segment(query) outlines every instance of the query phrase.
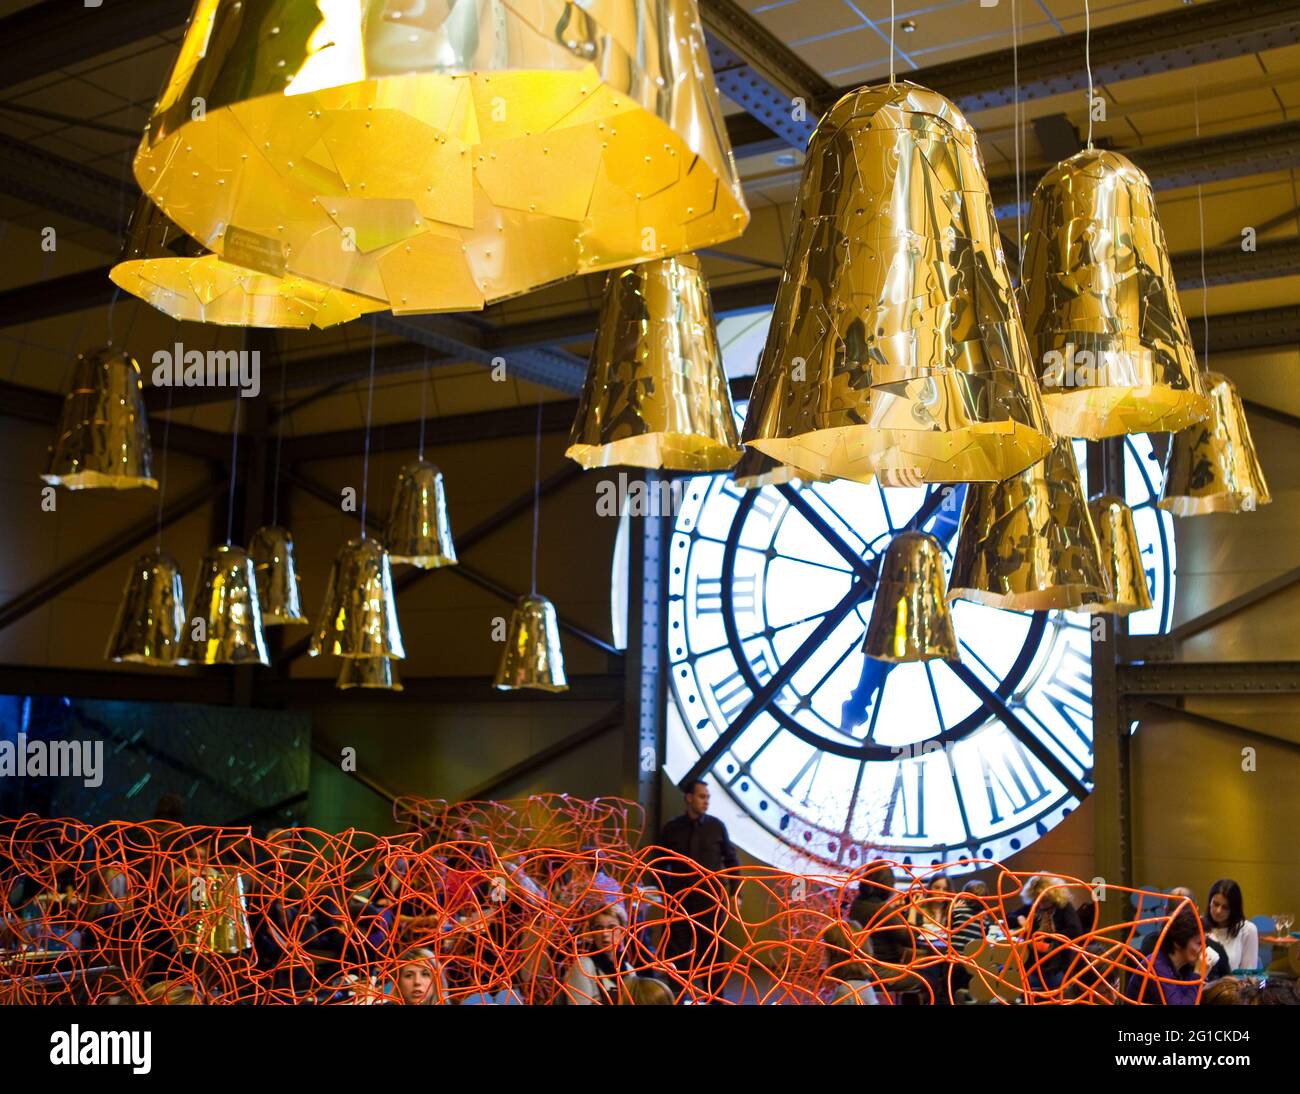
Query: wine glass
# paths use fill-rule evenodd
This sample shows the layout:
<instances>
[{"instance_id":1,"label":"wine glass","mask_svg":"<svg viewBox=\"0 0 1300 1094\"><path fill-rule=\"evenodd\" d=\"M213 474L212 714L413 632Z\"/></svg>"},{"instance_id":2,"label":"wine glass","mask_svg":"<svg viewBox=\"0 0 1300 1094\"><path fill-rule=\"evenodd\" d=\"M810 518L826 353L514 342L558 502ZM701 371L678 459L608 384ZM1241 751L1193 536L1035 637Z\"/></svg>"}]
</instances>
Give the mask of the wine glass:
<instances>
[{"instance_id":1,"label":"wine glass","mask_svg":"<svg viewBox=\"0 0 1300 1094\"><path fill-rule=\"evenodd\" d=\"M1279 936L1287 938L1290 934L1295 918L1293 913L1279 913L1274 916L1275 925Z\"/></svg>"}]
</instances>

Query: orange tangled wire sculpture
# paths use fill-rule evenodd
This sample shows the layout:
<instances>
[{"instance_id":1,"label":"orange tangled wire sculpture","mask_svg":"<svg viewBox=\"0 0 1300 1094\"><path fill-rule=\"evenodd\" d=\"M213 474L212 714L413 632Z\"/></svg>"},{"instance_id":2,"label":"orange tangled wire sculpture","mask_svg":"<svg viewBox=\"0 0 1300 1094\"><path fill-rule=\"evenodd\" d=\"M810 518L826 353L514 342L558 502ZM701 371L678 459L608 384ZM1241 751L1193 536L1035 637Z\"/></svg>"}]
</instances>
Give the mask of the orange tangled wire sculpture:
<instances>
[{"instance_id":1,"label":"orange tangled wire sculpture","mask_svg":"<svg viewBox=\"0 0 1300 1094\"><path fill-rule=\"evenodd\" d=\"M1026 889L1027 877L987 863L994 876L984 893L953 892L937 881L940 872L875 861L848 876L797 875L758 866L713 873L655 847L633 850L622 841L638 832L642 818L623 804L531 799L561 846L521 845L532 821L508 819L510 808L406 801L401 810L416 830L393 837L287 828L258 839L245 830L118 822L95 826L29 816L0 823L0 999L4 1003L637 1003L879 1003L968 1001L1103 1004L1121 1001L1122 979L1156 982L1138 940L1168 928L1163 896L1111 886L1101 897L1118 905L1162 908L1071 937L1054 930L1052 912L1065 890L1092 891L1077 879L1048 879ZM1017 914L1023 891L1033 897Z\"/></svg>"}]
</instances>

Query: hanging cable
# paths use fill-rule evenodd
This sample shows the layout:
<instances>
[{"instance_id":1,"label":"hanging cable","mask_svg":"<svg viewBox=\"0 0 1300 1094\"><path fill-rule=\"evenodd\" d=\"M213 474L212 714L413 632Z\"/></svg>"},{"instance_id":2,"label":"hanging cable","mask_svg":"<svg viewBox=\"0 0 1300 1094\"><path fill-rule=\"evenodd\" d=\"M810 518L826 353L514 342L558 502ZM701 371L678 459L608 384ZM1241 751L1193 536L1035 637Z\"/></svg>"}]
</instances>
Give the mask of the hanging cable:
<instances>
[{"instance_id":1,"label":"hanging cable","mask_svg":"<svg viewBox=\"0 0 1300 1094\"><path fill-rule=\"evenodd\" d=\"M889 83L892 88L895 84L895 0L890 0L890 25L889 48Z\"/></svg>"},{"instance_id":2,"label":"hanging cable","mask_svg":"<svg viewBox=\"0 0 1300 1094\"><path fill-rule=\"evenodd\" d=\"M1210 347L1209 342L1209 322L1208 289L1205 265L1205 238L1202 183L1198 182L1196 187L1198 218L1201 290L1202 294L1203 326L1204 335L1203 342L1202 367L1208 369ZM1199 104L1198 89L1194 85L1193 92L1195 134L1198 141L1200 137Z\"/></svg>"},{"instance_id":3,"label":"hanging cable","mask_svg":"<svg viewBox=\"0 0 1300 1094\"><path fill-rule=\"evenodd\" d=\"M1085 26L1085 63L1087 75L1088 87L1087 115L1088 119L1087 138L1087 148L1092 151L1093 145L1093 108L1094 88L1090 54L1091 27L1090 22L1090 9L1088 0L1084 0Z\"/></svg>"},{"instance_id":4,"label":"hanging cable","mask_svg":"<svg viewBox=\"0 0 1300 1094\"><path fill-rule=\"evenodd\" d=\"M1023 107L1019 97L1018 52L1019 25L1018 18L1018 0L1012 0L1013 76L1013 144L1016 193L1016 236L1018 267L1018 284L1023 286L1024 278L1023 267L1025 243L1022 224L1023 190L1022 180L1023 164L1022 160L1023 138Z\"/></svg>"},{"instance_id":5,"label":"hanging cable","mask_svg":"<svg viewBox=\"0 0 1300 1094\"><path fill-rule=\"evenodd\" d=\"M541 454L542 420L542 404L540 396L537 405L535 439L535 472L533 510L532 573L531 582L531 593L536 597L537 589L539 523Z\"/></svg>"},{"instance_id":6,"label":"hanging cable","mask_svg":"<svg viewBox=\"0 0 1300 1094\"><path fill-rule=\"evenodd\" d=\"M424 459L427 385L429 381L428 376L428 350L426 346L424 353L424 358L421 371L420 388L420 421L417 458L421 463Z\"/></svg>"},{"instance_id":7,"label":"hanging cable","mask_svg":"<svg viewBox=\"0 0 1300 1094\"><path fill-rule=\"evenodd\" d=\"M226 543L227 547L232 544L235 488L237 473L237 458L240 422L241 398L240 389L236 386L234 396L234 408L232 430L231 459L231 475L228 499L228 513Z\"/></svg>"},{"instance_id":8,"label":"hanging cable","mask_svg":"<svg viewBox=\"0 0 1300 1094\"><path fill-rule=\"evenodd\" d=\"M278 402L279 406L279 414L277 420L277 435L274 468L272 507L272 526L278 526L278 505L280 490L281 457L286 414L285 409L285 399L287 364L282 358L279 366L280 378Z\"/></svg>"},{"instance_id":9,"label":"hanging cable","mask_svg":"<svg viewBox=\"0 0 1300 1094\"><path fill-rule=\"evenodd\" d=\"M373 404L373 392L375 365L377 326L372 315L371 322L371 339L363 458L362 504L360 512L361 534L360 538L364 541L367 537L366 521L368 497L368 470L370 450L370 435Z\"/></svg>"},{"instance_id":10,"label":"hanging cable","mask_svg":"<svg viewBox=\"0 0 1300 1094\"><path fill-rule=\"evenodd\" d=\"M167 483L169 436L171 422L170 417L173 401L173 384L167 384L166 407L162 444L162 462L159 474L156 538L156 552L161 553L163 518L163 509ZM180 324L178 319L176 326L179 332Z\"/></svg>"}]
</instances>

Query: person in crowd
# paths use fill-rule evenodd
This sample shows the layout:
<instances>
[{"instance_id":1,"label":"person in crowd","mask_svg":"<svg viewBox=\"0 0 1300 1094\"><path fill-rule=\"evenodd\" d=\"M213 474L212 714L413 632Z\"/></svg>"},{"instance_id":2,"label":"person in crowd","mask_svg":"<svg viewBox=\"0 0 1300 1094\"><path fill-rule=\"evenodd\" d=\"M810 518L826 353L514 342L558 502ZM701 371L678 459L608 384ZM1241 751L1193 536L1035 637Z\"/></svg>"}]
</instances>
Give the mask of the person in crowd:
<instances>
[{"instance_id":1,"label":"person in crowd","mask_svg":"<svg viewBox=\"0 0 1300 1094\"><path fill-rule=\"evenodd\" d=\"M1259 968L1259 941L1257 927L1245 917L1242 891L1237 882L1230 879L1219 879L1210 887L1205 926L1207 935L1223 947L1232 970L1244 969L1249 970Z\"/></svg>"},{"instance_id":2,"label":"person in crowd","mask_svg":"<svg viewBox=\"0 0 1300 1094\"><path fill-rule=\"evenodd\" d=\"M565 1001L572 1005L614 1005L621 1002L626 983L632 974L631 968L621 959L617 937L621 929L618 917L607 907L601 906L589 915L580 930L577 938L578 952L565 975L562 988Z\"/></svg>"},{"instance_id":3,"label":"person in crowd","mask_svg":"<svg viewBox=\"0 0 1300 1094\"><path fill-rule=\"evenodd\" d=\"M964 953L971 943L984 939L987 933L988 917L984 901L988 895L987 883L977 878L965 883L958 898L953 902L949 919L949 949L956 953Z\"/></svg>"},{"instance_id":4,"label":"person in crowd","mask_svg":"<svg viewBox=\"0 0 1300 1094\"><path fill-rule=\"evenodd\" d=\"M402 957L395 984L396 997L405 1005L437 1005L446 1001L447 989L439 963L433 951L424 947L418 947L407 951Z\"/></svg>"},{"instance_id":5,"label":"person in crowd","mask_svg":"<svg viewBox=\"0 0 1300 1094\"><path fill-rule=\"evenodd\" d=\"M871 975L867 965L855 955L855 948L849 934L861 931L861 926L850 920L847 924L833 923L822 933L821 940L826 976L827 1002L833 1005L877 1005L879 1001L871 982ZM870 939L864 937L860 945L870 952Z\"/></svg>"},{"instance_id":6,"label":"person in crowd","mask_svg":"<svg viewBox=\"0 0 1300 1094\"><path fill-rule=\"evenodd\" d=\"M1133 1002L1160 1005L1195 1005L1202 985L1204 961L1201 926L1192 908L1183 906L1173 917L1162 935L1156 951L1139 972L1130 976L1126 994Z\"/></svg>"},{"instance_id":7,"label":"person in crowd","mask_svg":"<svg viewBox=\"0 0 1300 1094\"><path fill-rule=\"evenodd\" d=\"M1259 989L1259 1005L1300 1005L1300 987L1295 980L1281 977L1270 977L1262 982Z\"/></svg>"},{"instance_id":8,"label":"person in crowd","mask_svg":"<svg viewBox=\"0 0 1300 1094\"><path fill-rule=\"evenodd\" d=\"M672 990L663 981L647 976L631 976L625 980L627 1000L631 1005L673 1005L676 1001Z\"/></svg>"},{"instance_id":9,"label":"person in crowd","mask_svg":"<svg viewBox=\"0 0 1300 1094\"><path fill-rule=\"evenodd\" d=\"M1259 1003L1259 992L1258 985L1249 979L1230 976L1226 976L1206 986L1201 996L1200 1005L1205 1006L1221 1005L1226 1006L1255 1005Z\"/></svg>"},{"instance_id":10,"label":"person in crowd","mask_svg":"<svg viewBox=\"0 0 1300 1094\"><path fill-rule=\"evenodd\" d=\"M859 882L857 897L850 907L849 916L869 933L871 959L869 965L875 982L895 996L904 995L929 999L931 991L924 978L900 966L908 966L916 956L914 929L907 923L908 895L897 891L894 867L889 862L879 861L867 866Z\"/></svg>"},{"instance_id":11,"label":"person in crowd","mask_svg":"<svg viewBox=\"0 0 1300 1094\"><path fill-rule=\"evenodd\" d=\"M1022 891L1023 906L1012 915L1012 922L1022 928L1024 941L1032 947L1034 955L1026 957L1027 984L1037 991L1053 990L1060 987L1077 956L1069 944L1084 933L1068 889L1060 879L1049 875L1036 875L1030 879Z\"/></svg>"},{"instance_id":12,"label":"person in crowd","mask_svg":"<svg viewBox=\"0 0 1300 1094\"><path fill-rule=\"evenodd\" d=\"M675 897L685 916L674 917L664 939L662 954L681 972L702 977L706 990L716 999L722 992L725 975L715 969L722 956L721 940L728 917L728 894L740 912L735 879L728 879L726 893L715 884L703 884L702 874L737 867L740 861L723 822L709 815L710 788L702 778L683 782L684 812L663 825L653 862L663 890L671 898ZM688 863L699 865L700 871L692 870Z\"/></svg>"},{"instance_id":13,"label":"person in crowd","mask_svg":"<svg viewBox=\"0 0 1300 1094\"><path fill-rule=\"evenodd\" d=\"M1224 947L1207 931L1205 939L1206 953L1207 981L1214 981L1230 974L1233 969ZM1179 886L1169 890L1165 908L1165 915L1171 917L1176 914L1180 906L1189 906L1196 912L1194 895L1191 889ZM1149 957L1154 951L1160 936L1160 930L1156 929L1143 936L1138 947L1141 953Z\"/></svg>"},{"instance_id":14,"label":"person in crowd","mask_svg":"<svg viewBox=\"0 0 1300 1094\"><path fill-rule=\"evenodd\" d=\"M940 894L951 893L951 880L945 875L940 873L915 885L907 915L909 924L919 929L930 930L944 926L947 922L951 900Z\"/></svg>"}]
</instances>

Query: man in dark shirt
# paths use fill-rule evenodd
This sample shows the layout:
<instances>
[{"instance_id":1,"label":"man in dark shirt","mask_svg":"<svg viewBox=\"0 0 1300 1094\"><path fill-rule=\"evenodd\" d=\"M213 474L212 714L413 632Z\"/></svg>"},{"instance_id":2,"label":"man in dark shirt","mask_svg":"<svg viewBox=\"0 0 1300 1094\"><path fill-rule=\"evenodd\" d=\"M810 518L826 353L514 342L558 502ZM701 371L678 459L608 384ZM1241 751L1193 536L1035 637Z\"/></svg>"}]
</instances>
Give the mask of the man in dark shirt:
<instances>
[{"instance_id":1,"label":"man in dark shirt","mask_svg":"<svg viewBox=\"0 0 1300 1094\"><path fill-rule=\"evenodd\" d=\"M704 985L714 999L720 999L726 974L715 969L721 953L720 941L727 921L729 900L736 892L736 879L726 879L725 885L710 879L707 874L740 865L724 824L708 814L710 791L704 780L694 779L682 785L686 812L667 822L661 831L655 863L661 886L689 918L677 918L670 924L661 952L685 976Z\"/></svg>"}]
</instances>

